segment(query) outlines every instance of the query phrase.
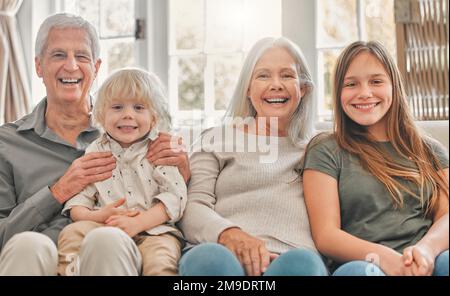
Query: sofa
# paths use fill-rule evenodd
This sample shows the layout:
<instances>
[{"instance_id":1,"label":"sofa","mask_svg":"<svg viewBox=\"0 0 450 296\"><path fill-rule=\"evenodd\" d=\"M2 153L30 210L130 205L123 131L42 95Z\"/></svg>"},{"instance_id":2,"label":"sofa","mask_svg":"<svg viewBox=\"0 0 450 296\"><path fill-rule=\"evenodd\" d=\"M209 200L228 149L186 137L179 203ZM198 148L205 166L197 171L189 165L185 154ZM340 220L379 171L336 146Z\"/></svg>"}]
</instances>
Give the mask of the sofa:
<instances>
[{"instance_id":1,"label":"sofa","mask_svg":"<svg viewBox=\"0 0 450 296\"><path fill-rule=\"evenodd\" d=\"M449 150L449 121L445 120L440 121L417 121L417 126L426 134L432 137L440 142ZM316 125L317 130L322 131L331 130L332 126L332 122L318 122Z\"/></svg>"}]
</instances>

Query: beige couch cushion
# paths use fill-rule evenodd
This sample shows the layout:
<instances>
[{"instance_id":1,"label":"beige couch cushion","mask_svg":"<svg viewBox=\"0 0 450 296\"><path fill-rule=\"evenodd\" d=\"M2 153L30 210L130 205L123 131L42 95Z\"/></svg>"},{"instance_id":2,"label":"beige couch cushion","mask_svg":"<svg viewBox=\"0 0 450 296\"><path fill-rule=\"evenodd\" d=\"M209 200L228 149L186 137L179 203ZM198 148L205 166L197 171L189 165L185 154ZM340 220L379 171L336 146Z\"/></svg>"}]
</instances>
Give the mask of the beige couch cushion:
<instances>
[{"instance_id":1,"label":"beige couch cushion","mask_svg":"<svg viewBox=\"0 0 450 296\"><path fill-rule=\"evenodd\" d=\"M448 150L449 148L449 121L442 120L444 121L417 121L418 127L424 131L428 135L434 138L442 143ZM315 127L319 130L330 130L332 126L332 122L318 122Z\"/></svg>"}]
</instances>

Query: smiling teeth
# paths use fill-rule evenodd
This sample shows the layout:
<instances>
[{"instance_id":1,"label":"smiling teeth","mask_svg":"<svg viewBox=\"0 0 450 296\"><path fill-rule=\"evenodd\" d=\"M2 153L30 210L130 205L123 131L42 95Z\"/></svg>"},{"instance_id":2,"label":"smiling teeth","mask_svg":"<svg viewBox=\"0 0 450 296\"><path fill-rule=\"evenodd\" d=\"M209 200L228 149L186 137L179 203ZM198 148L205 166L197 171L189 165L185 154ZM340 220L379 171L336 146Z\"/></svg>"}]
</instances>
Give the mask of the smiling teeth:
<instances>
[{"instance_id":1,"label":"smiling teeth","mask_svg":"<svg viewBox=\"0 0 450 296\"><path fill-rule=\"evenodd\" d=\"M64 78L60 80L64 83L78 83L79 81L79 79L64 79Z\"/></svg>"},{"instance_id":2,"label":"smiling teeth","mask_svg":"<svg viewBox=\"0 0 450 296\"><path fill-rule=\"evenodd\" d=\"M374 107L378 104L376 103L372 103L374 104L357 105L354 105L355 108L360 109L369 109Z\"/></svg>"},{"instance_id":3,"label":"smiling teeth","mask_svg":"<svg viewBox=\"0 0 450 296\"><path fill-rule=\"evenodd\" d=\"M288 100L285 98L274 98L272 99L267 99L265 100L269 103L284 103Z\"/></svg>"}]
</instances>

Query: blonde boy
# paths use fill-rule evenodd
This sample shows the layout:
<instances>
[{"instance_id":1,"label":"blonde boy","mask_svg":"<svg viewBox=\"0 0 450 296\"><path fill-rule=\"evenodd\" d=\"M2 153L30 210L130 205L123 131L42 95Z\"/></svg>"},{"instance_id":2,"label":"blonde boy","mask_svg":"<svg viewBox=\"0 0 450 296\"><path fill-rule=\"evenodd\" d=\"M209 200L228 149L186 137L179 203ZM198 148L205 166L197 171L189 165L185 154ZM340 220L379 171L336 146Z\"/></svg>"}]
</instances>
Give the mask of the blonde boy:
<instances>
[{"instance_id":1,"label":"blonde boy","mask_svg":"<svg viewBox=\"0 0 450 296\"><path fill-rule=\"evenodd\" d=\"M139 252L129 255L136 266L129 266L131 274L152 275L176 275L183 240L181 232L173 224L180 219L186 205L187 191L185 183L177 168L169 166L154 166L145 158L149 141L154 141L158 136L158 130L167 129L171 122L165 107L165 100L161 82L155 75L139 69L130 68L120 70L111 75L100 87L94 109L94 119L105 132L87 148L85 152L111 151L116 159L116 166L109 179L89 186L66 203L62 213L69 214L75 222L63 229L59 237L59 261L58 272L62 275L83 275L83 271L95 268L98 275L107 275L115 268L111 266L106 268L89 266L84 255L82 243L88 233L106 227L112 227L120 229L135 243Z\"/></svg>"}]
</instances>

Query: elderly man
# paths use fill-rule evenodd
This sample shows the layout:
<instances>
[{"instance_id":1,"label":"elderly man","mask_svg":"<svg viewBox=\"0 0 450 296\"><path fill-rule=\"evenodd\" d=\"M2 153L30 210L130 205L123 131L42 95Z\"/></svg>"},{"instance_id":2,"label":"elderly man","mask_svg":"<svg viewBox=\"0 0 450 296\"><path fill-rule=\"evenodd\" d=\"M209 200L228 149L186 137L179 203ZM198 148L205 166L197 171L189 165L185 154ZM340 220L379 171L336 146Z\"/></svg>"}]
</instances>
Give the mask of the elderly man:
<instances>
[{"instance_id":1,"label":"elderly man","mask_svg":"<svg viewBox=\"0 0 450 296\"><path fill-rule=\"evenodd\" d=\"M110 178L115 167L115 160L110 152L100 153L84 154L84 150L99 134L96 128L91 125L90 115L92 104L89 91L101 65L99 43L98 37L93 26L81 17L67 14L58 14L48 17L40 27L36 41L35 69L45 85L47 95L36 107L32 113L13 123L9 123L0 127L0 275L56 275L57 253L56 244L59 234L63 227L70 223L70 219L61 215L62 204L90 184ZM174 149L169 143L171 135L164 134L150 147L148 157L154 164L177 165L185 180L189 179L190 172L186 153ZM90 263L96 268L88 270L93 274L128 274L130 266L123 266L123 255L132 264L131 250L126 246L118 244L116 258L102 258L101 252L89 254ZM100 240L92 237L91 243ZM107 268L114 269L113 273Z\"/></svg>"}]
</instances>

